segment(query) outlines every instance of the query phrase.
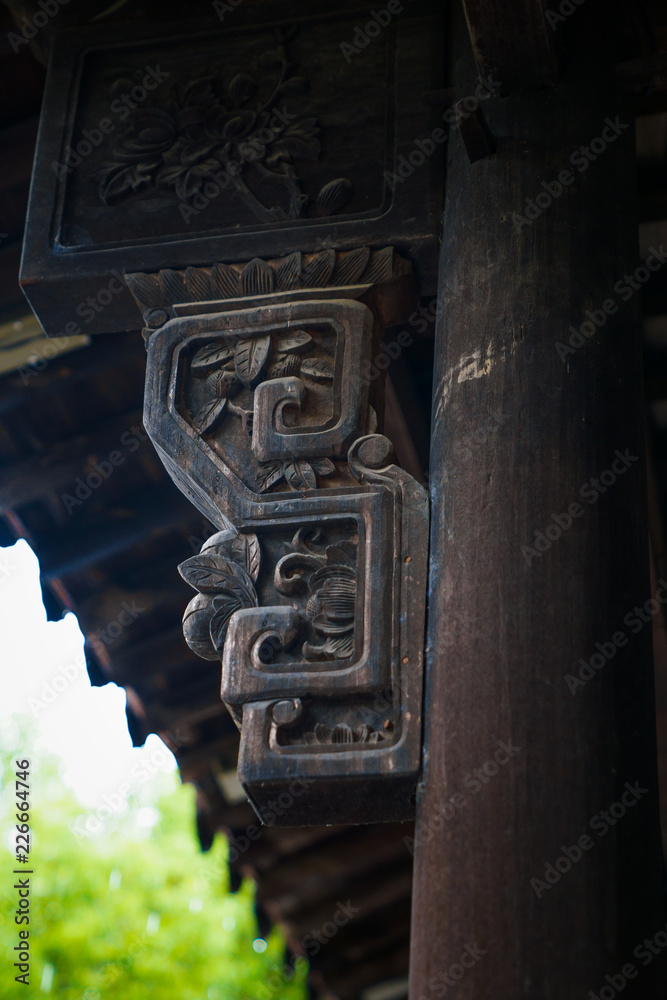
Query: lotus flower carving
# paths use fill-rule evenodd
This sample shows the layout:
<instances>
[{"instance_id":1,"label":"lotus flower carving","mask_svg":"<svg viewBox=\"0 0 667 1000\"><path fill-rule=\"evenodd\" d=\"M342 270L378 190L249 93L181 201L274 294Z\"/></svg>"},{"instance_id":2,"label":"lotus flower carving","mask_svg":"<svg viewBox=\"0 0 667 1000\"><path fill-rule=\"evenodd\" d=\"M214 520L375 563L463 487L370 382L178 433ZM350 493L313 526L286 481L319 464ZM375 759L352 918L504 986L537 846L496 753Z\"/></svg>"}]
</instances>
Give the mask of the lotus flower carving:
<instances>
[{"instance_id":1,"label":"lotus flower carving","mask_svg":"<svg viewBox=\"0 0 667 1000\"><path fill-rule=\"evenodd\" d=\"M346 659L353 655L355 647L355 628L357 589L356 543L349 539L323 547L317 544L323 539L324 532L300 529L293 538L292 547L294 551L281 559L275 570L275 584L280 593L291 594L304 593L308 595L303 613L315 634L315 639L303 643L303 655L308 660Z\"/></svg>"}]
</instances>

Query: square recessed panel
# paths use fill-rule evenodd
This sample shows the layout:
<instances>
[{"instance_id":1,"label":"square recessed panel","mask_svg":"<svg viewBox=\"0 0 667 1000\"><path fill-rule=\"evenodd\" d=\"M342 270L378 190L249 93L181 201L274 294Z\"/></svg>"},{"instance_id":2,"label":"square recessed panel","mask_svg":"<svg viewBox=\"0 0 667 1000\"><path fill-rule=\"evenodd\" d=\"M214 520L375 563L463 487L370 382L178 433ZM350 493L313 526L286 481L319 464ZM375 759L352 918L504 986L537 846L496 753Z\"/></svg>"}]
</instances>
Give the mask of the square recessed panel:
<instances>
[{"instance_id":1,"label":"square recessed panel","mask_svg":"<svg viewBox=\"0 0 667 1000\"><path fill-rule=\"evenodd\" d=\"M397 166L442 120L429 95L442 85L442 24L429 3L406 8L381 30L367 10L339 13L286 3L275 25L276 5L239 7L228 28L217 21L77 29L57 34L46 86L26 232L21 285L47 332L54 336L73 323L83 332L106 332L140 326L140 312L114 275L317 250L324 246L395 245L414 259L425 293L434 286L442 199L441 147L400 184L390 179ZM371 21L377 29L367 33L367 45L351 49Z\"/></svg>"}]
</instances>

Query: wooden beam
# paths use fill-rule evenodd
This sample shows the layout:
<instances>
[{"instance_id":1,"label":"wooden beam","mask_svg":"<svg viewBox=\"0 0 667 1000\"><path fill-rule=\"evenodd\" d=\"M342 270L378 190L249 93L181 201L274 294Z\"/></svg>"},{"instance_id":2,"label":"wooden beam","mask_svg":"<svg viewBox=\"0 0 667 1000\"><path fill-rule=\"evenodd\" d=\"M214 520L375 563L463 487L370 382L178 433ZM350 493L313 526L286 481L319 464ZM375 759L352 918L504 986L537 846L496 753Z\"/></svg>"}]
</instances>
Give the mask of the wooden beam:
<instances>
[{"instance_id":1,"label":"wooden beam","mask_svg":"<svg viewBox=\"0 0 667 1000\"><path fill-rule=\"evenodd\" d=\"M103 521L97 516L73 518L72 526L60 531L57 539L47 542L35 537L34 546L40 560L41 579L48 581L85 569L170 530L178 530L188 517L194 522L195 515L187 500L175 489L165 484L158 487L149 487L125 500L116 501L111 508L105 510Z\"/></svg>"},{"instance_id":2,"label":"wooden beam","mask_svg":"<svg viewBox=\"0 0 667 1000\"><path fill-rule=\"evenodd\" d=\"M547 22L545 0L514 0L511 4L504 0L462 0L478 72L483 77L493 76L494 80L502 85L503 93L509 93L516 89L553 85L558 79L558 70L554 42L554 32Z\"/></svg>"},{"instance_id":3,"label":"wooden beam","mask_svg":"<svg viewBox=\"0 0 667 1000\"><path fill-rule=\"evenodd\" d=\"M611 994L609 982L629 961L637 965L637 975L623 980L626 1000L662 1000L664 960L637 963L635 948L665 929L655 744L655 720L650 625L626 618L649 599L639 295L620 294L615 284L638 267L631 95L614 80L613 51L603 18L581 6L559 87L488 101L484 107L493 133L504 136L496 154L471 165L458 136L450 148L436 351L433 439L430 475L433 492L428 652L425 703L425 770L418 797L412 937L411 998L432 997L449 982L458 999L567 1000ZM605 133L610 146L583 173L572 168L570 153L600 137L607 118L620 126ZM467 93L476 69L460 58L458 88ZM547 185L569 168L572 180L546 197ZM452 45L462 55L466 30L460 21ZM483 447L469 447L477 428L487 429ZM528 200L541 209L526 219Z\"/></svg>"},{"instance_id":4,"label":"wooden beam","mask_svg":"<svg viewBox=\"0 0 667 1000\"><path fill-rule=\"evenodd\" d=\"M136 409L123 414L94 429L59 442L43 452L0 467L0 511L19 508L51 492L57 492L67 487L75 488L74 481L86 471L87 464L93 460L106 460L111 451L121 451L125 462L131 454L123 449L121 438L126 433L134 442L136 429L144 436L138 451L153 457L153 450L142 430L142 410Z\"/></svg>"},{"instance_id":5,"label":"wooden beam","mask_svg":"<svg viewBox=\"0 0 667 1000\"><path fill-rule=\"evenodd\" d=\"M122 360L123 378L126 385L136 383L138 390L142 382L145 351L141 335L137 332L116 335L112 338L96 338L86 352L77 352L65 357L56 357L40 370L37 366L30 377L24 373L11 373L3 377L3 392L0 398L0 417L4 417L21 407L36 408L47 405L48 393L60 397L75 390L82 382L86 386L109 378L110 373L118 370ZM0 304L2 301L2 248L0 248ZM17 285L19 301L25 307L25 300Z\"/></svg>"},{"instance_id":6,"label":"wooden beam","mask_svg":"<svg viewBox=\"0 0 667 1000\"><path fill-rule=\"evenodd\" d=\"M616 70L617 77L627 86L635 90L640 90L644 88L651 88L658 91L667 90L667 53L661 53L625 62L617 65Z\"/></svg>"}]
</instances>

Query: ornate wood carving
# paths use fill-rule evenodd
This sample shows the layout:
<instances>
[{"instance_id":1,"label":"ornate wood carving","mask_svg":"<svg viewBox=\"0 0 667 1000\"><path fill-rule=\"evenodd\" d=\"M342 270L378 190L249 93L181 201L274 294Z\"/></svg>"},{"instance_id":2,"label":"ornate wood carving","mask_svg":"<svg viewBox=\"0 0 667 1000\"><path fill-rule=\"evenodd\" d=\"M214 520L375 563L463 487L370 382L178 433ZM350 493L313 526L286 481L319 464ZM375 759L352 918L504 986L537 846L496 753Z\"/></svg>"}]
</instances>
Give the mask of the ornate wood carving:
<instances>
[{"instance_id":1,"label":"ornate wood carving","mask_svg":"<svg viewBox=\"0 0 667 1000\"><path fill-rule=\"evenodd\" d=\"M222 24L216 16L179 22L94 25L56 34L46 84L26 230L21 283L45 330L51 335L136 330L141 318L131 294L116 274L177 271L189 263L198 269L211 263L318 251L321 247L396 246L415 264L423 295L435 290L442 205L442 142L430 138L437 128L444 137L442 111L431 96L442 86L442 13L435 0L415 0L360 51L349 55L349 42L368 19L329 0L316 4L293 0L281 8L260 1L240 5ZM309 284L322 287L339 283L322 261ZM215 282L225 288L225 273L221 266Z\"/></svg>"},{"instance_id":2,"label":"ornate wood carving","mask_svg":"<svg viewBox=\"0 0 667 1000\"><path fill-rule=\"evenodd\" d=\"M147 318L148 365L145 422L147 431L176 483L220 529L179 571L196 592L183 617L186 640L196 654L222 663L221 695L241 730L239 777L260 817L297 776L307 789L283 815L288 825L409 819L420 760L422 663L428 512L426 492L391 460L391 442L376 430L380 383L363 378L383 325L399 318L415 288L408 264L391 250L356 249L346 253L294 254L282 259L131 275L126 280Z\"/></svg>"},{"instance_id":3,"label":"ornate wood carving","mask_svg":"<svg viewBox=\"0 0 667 1000\"><path fill-rule=\"evenodd\" d=\"M302 217L329 217L342 209L352 193L352 182L344 177L328 180L314 198L304 191L298 168L300 161L319 161L321 150L319 122L313 115L282 113L280 103L308 92L310 81L299 75L287 49L298 28L275 28L275 44L258 55L248 70L232 75L222 67L219 73L172 79L160 89L158 99L133 111L111 148L111 159L99 170L99 197L107 205L145 188L169 190L175 203L193 205L193 200L222 170L225 183L222 196L240 201L261 222L285 221ZM119 98L141 83L140 79L120 78L113 83L111 93ZM254 189L259 185L271 192L275 204L266 204ZM145 211L149 203L140 201L138 207ZM200 199L206 208L211 198Z\"/></svg>"}]
</instances>

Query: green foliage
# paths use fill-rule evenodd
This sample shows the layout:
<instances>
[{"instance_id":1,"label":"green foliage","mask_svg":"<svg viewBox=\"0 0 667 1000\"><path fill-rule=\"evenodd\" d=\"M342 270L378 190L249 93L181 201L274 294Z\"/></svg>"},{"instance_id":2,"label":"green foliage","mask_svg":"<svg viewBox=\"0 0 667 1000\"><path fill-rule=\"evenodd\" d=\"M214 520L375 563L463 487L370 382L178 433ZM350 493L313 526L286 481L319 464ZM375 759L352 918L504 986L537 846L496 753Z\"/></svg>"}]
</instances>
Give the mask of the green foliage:
<instances>
[{"instance_id":1,"label":"green foliage","mask_svg":"<svg viewBox=\"0 0 667 1000\"><path fill-rule=\"evenodd\" d=\"M53 996L67 1000L296 1000L305 998L306 962L300 962L293 978L284 975L282 960L284 944L277 930L272 933L263 952L252 949L258 935L253 909L254 887L247 881L236 895L228 892L225 839L219 837L209 853L201 854L194 832L194 790L171 781L171 788L157 800L158 822L149 830L136 825L141 803L130 800L129 816L112 832L92 838L74 835L73 822L83 809L62 784L54 760L33 755L31 817L34 845L31 852L30 947L30 988L14 981L15 946L19 940L14 918L18 896L11 871L18 866L9 850L14 833L13 796L8 786L14 779L13 748L2 739L2 830L3 882L0 893L3 922L3 997Z\"/></svg>"}]
</instances>

